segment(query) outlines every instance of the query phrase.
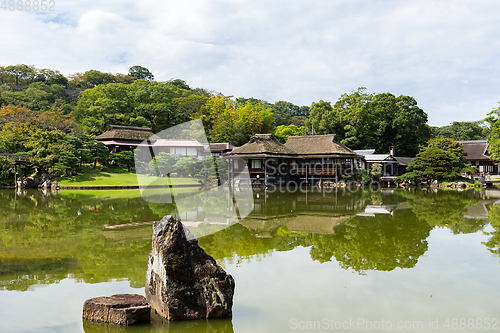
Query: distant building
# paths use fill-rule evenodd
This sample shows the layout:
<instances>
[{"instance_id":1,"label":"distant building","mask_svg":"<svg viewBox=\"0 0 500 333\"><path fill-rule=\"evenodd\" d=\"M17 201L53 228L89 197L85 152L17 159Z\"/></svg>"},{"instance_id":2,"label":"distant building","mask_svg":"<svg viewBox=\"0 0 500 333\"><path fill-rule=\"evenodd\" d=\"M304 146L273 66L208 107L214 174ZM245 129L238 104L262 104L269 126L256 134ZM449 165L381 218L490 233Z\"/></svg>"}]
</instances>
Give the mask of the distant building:
<instances>
[{"instance_id":1,"label":"distant building","mask_svg":"<svg viewBox=\"0 0 500 333\"><path fill-rule=\"evenodd\" d=\"M467 163L473 166L477 166L479 170L479 173L499 174L500 161L492 161L490 158L490 154L488 151L488 146L489 144L487 140L471 140L469 141L456 141L463 145L464 152L467 154L465 157Z\"/></svg>"},{"instance_id":2,"label":"distant building","mask_svg":"<svg viewBox=\"0 0 500 333\"><path fill-rule=\"evenodd\" d=\"M209 143L209 152L211 156L221 157L225 154L232 152L237 147L228 143Z\"/></svg>"},{"instance_id":3,"label":"distant building","mask_svg":"<svg viewBox=\"0 0 500 333\"><path fill-rule=\"evenodd\" d=\"M109 125L108 130L95 138L95 140L103 142L109 149L113 153L117 153L123 151L133 151L145 141L149 140L153 143L160 138L153 133L151 128L136 127L117 125Z\"/></svg>"},{"instance_id":4,"label":"distant building","mask_svg":"<svg viewBox=\"0 0 500 333\"><path fill-rule=\"evenodd\" d=\"M196 140L170 140L162 139L153 133L152 129L148 128L128 126L118 125L109 125L107 131L95 138L95 139L104 143L112 153L117 153L123 151L133 151L138 148L142 149L138 157L142 160L147 161L151 160L151 155L157 155L162 152L184 156L193 156L202 159L207 155L205 152L205 146Z\"/></svg>"},{"instance_id":5,"label":"distant building","mask_svg":"<svg viewBox=\"0 0 500 333\"><path fill-rule=\"evenodd\" d=\"M395 154L396 153L394 147L389 147L389 154L375 154L375 149L357 150L353 150L358 154L363 156L365 161L364 167L368 170L370 170L374 164L379 164L382 168L382 173L381 177L395 177L403 174L407 172L407 166L414 159L409 157L396 157Z\"/></svg>"},{"instance_id":6,"label":"distant building","mask_svg":"<svg viewBox=\"0 0 500 333\"><path fill-rule=\"evenodd\" d=\"M154 142L153 146L155 154L159 154L161 152L184 156L185 157L193 156L202 159L206 156L205 151L205 146L196 140L172 140L160 139Z\"/></svg>"}]
</instances>

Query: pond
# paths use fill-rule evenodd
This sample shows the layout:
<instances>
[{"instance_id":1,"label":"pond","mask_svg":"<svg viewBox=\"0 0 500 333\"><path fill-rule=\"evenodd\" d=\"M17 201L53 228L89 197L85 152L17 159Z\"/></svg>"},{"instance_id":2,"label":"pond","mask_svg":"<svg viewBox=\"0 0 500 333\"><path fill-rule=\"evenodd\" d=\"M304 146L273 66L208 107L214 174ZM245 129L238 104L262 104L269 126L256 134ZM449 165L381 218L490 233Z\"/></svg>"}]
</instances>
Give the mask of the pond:
<instances>
[{"instance_id":1,"label":"pond","mask_svg":"<svg viewBox=\"0 0 500 333\"><path fill-rule=\"evenodd\" d=\"M151 246L152 223L173 212L173 205L159 200L144 200L138 190L118 191L61 191L57 193L0 190L0 332L255 332L336 331L363 332L410 331L447 331L455 329L466 331L498 330L500 314L500 257L500 190L451 191L424 189L407 190L383 189L378 191L337 189L325 192L315 188L304 191L270 193L264 189L256 190L253 196L253 211L237 223L199 223L211 219L211 212L198 210L194 199L192 210L183 217L207 253L214 257L236 281L232 319L166 322L155 315L147 326L123 327L81 320L82 306L86 299L120 293L144 294L147 259Z\"/></svg>"}]
</instances>

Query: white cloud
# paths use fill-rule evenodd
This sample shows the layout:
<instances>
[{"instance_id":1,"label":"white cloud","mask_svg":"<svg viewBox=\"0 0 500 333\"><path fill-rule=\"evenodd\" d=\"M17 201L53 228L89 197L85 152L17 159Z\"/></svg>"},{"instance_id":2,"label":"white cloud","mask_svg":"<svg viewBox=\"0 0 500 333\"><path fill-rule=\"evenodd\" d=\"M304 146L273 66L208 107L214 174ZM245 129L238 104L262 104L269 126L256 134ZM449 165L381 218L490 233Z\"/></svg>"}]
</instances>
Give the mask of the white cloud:
<instances>
[{"instance_id":1,"label":"white cloud","mask_svg":"<svg viewBox=\"0 0 500 333\"><path fill-rule=\"evenodd\" d=\"M365 85L369 92L388 92L413 96L428 114L430 124L441 126L453 121L479 120L499 102L500 42L497 37L500 29L500 9L493 0L467 1L395 1L375 2L366 0L348 1L321 1L206 0L125 2L112 0L77 3L56 2L55 13L0 12L1 43L0 64L26 63L59 70L66 74L94 69L126 73L130 66L141 65L150 68L158 81L181 77L192 86L220 91L229 95L260 98L270 101L287 100L300 105L308 105L321 99L335 102L341 94Z\"/></svg>"}]
</instances>

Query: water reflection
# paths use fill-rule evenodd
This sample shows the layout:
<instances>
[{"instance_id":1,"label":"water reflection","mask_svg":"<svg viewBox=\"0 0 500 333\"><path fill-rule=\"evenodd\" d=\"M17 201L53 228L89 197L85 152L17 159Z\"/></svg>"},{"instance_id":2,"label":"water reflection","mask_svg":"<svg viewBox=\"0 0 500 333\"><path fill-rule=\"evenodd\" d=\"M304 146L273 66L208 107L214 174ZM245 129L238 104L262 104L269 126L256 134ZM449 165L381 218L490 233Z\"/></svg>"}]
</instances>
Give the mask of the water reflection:
<instances>
[{"instance_id":1,"label":"water reflection","mask_svg":"<svg viewBox=\"0 0 500 333\"><path fill-rule=\"evenodd\" d=\"M352 191L337 189L328 192L315 190L305 193L270 193L262 188L254 194L254 209L248 217L222 230L199 239L199 244L211 255L223 264L249 260L259 260L278 251L288 251L300 246L308 248L311 259L320 262L337 261L341 267L363 274L370 270L386 271L414 267L428 248L427 238L434 227L448 228L453 234L472 233L483 230L490 220L494 231L486 233L491 237L484 245L494 254L500 254L500 207L494 203L500 198L499 191L409 191L389 190L374 192L360 190ZM39 191L26 191L20 195L13 191L0 191L0 290L30 290L41 284L54 284L67 277L87 283L95 283L116 280L127 280L132 287L143 288L147 256L151 247L151 224L167 214L172 214L174 207L170 204L143 201L139 191L62 191L56 195L44 194ZM195 199L190 208L184 199L182 211L193 213L181 218L186 222L197 222L187 225L196 236L216 231L219 225L206 222L217 214L218 202L214 202L201 212ZM199 200L204 200L202 196L195 197Z\"/></svg>"},{"instance_id":2,"label":"water reflection","mask_svg":"<svg viewBox=\"0 0 500 333\"><path fill-rule=\"evenodd\" d=\"M198 320L170 322L156 314L152 311L151 323L142 325L128 327L126 326L120 326L97 322L83 320L83 329L85 333L114 333L137 332L145 333L149 332L153 333L158 332L162 332L166 333L171 332L180 333L184 332L195 333L232 333L234 332L231 318L227 319Z\"/></svg>"}]
</instances>

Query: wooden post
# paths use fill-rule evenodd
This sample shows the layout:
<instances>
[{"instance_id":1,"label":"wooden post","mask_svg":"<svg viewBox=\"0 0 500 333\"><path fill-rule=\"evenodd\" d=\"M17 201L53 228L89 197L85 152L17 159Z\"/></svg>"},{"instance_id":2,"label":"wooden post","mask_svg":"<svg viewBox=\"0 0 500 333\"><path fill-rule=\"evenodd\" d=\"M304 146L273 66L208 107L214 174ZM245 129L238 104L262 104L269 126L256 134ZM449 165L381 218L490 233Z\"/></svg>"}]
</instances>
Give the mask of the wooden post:
<instances>
[{"instance_id":1,"label":"wooden post","mask_svg":"<svg viewBox=\"0 0 500 333\"><path fill-rule=\"evenodd\" d=\"M23 186L23 179L22 168L22 164L19 164L19 175L21 176L19 176L21 184L20 188L24 187Z\"/></svg>"},{"instance_id":2,"label":"wooden post","mask_svg":"<svg viewBox=\"0 0 500 333\"><path fill-rule=\"evenodd\" d=\"M264 159L264 186L267 186L267 165L266 161L268 161Z\"/></svg>"}]
</instances>

